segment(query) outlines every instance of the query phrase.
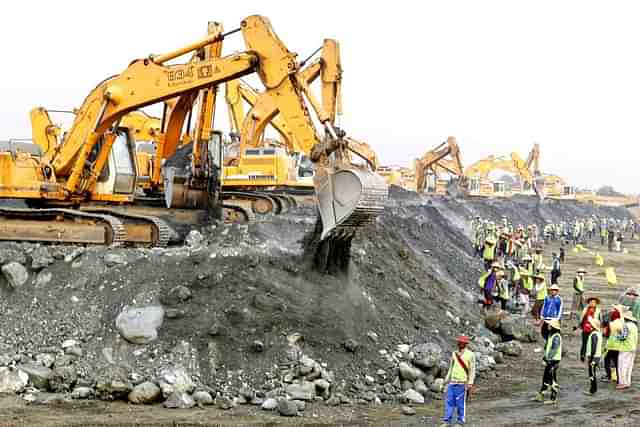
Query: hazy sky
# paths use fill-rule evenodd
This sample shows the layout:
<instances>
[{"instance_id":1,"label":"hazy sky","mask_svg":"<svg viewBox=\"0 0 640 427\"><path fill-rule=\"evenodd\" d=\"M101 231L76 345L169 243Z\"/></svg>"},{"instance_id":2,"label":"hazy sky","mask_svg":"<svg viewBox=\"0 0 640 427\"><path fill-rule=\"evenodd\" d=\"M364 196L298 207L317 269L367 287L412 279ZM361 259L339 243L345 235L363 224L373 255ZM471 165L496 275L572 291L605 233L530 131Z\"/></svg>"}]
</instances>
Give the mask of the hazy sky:
<instances>
[{"instance_id":1,"label":"hazy sky","mask_svg":"<svg viewBox=\"0 0 640 427\"><path fill-rule=\"evenodd\" d=\"M371 143L385 164L409 165L412 159L452 135L457 136L466 165L490 154L505 154L515 149L525 157L534 142L540 142L542 172L559 174L578 186L593 187L608 183L623 191L639 193L640 127L640 1L541 0L529 1L401 1L367 2L327 1L320 2L282 1L124 1L92 2L23 0L4 4L0 32L2 63L0 70L0 139L30 136L29 109L40 105L53 109L78 107L89 91L104 78L122 71L132 59L171 50L204 36L207 21L222 21L226 29L236 28L243 17L258 13L267 16L289 49L304 57L320 46L324 37L340 40L344 74L344 114L342 124L349 134ZM240 34L225 42L225 53L243 48Z\"/></svg>"}]
</instances>

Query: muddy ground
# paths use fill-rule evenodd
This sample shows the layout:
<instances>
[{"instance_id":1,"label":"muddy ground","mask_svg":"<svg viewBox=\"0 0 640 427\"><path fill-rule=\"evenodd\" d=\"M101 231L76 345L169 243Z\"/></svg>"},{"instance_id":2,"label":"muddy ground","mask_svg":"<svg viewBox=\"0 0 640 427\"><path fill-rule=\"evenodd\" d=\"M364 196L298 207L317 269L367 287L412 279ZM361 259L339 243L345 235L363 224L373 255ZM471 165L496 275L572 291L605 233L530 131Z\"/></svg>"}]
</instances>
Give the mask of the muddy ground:
<instances>
[{"instance_id":1,"label":"muddy ground","mask_svg":"<svg viewBox=\"0 0 640 427\"><path fill-rule=\"evenodd\" d=\"M89 380L95 367L107 363L101 356L107 347L117 359L132 366L142 375L151 377L165 367L179 362L189 368L193 375L216 390L233 390L244 384L260 387L266 372L272 372L286 349L286 338L295 332L304 335L304 352L332 369L348 394L349 385L379 369L390 369L379 353L405 343L437 342L449 351L454 336L462 332L477 335L483 328L475 297L480 262L472 256L467 235L468 217L475 214L498 219L504 213L516 223L542 222L595 214L619 217L627 215L625 210L552 202L539 208L530 198L510 201L423 199L396 190L384 215L354 243L352 264L348 277L328 277L310 271L301 255L300 239L313 228L313 219L303 211L243 227L219 225L201 230L207 239L202 246L159 250L90 248L69 263L63 259L73 248L50 249L62 253L52 265L32 274L32 281L16 292L0 286L0 342L19 351L35 352L70 338L81 340L86 353L79 368ZM378 406L354 404L335 408L319 403L309 404L302 417L288 419L244 405L225 412L214 409L167 410L159 406L136 406L120 402L82 401L50 403L44 406L28 405L17 396L0 397L0 425L175 425L182 422L197 425L436 425L442 412L441 401L434 399L416 407L417 416L402 416L398 402ZM542 372L538 343L525 345L525 357L506 359L499 369L479 380L479 390L469 404L470 425L635 425L637 388L620 394L603 385L602 391L595 399L581 395L587 377L573 350L560 368L561 404L552 408L539 406L529 400L538 388ZM179 315L164 322L156 342L142 347L123 342L114 330L114 319L125 304L159 302ZM605 254L605 261L615 266L622 286L640 274L640 245L633 241L629 254ZM592 254L570 254L560 284L570 290L571 273L579 266L593 266ZM610 304L619 290L608 288L600 271L594 268L589 283ZM191 297L185 301L172 299L171 292L178 284L190 289ZM119 253L125 262L107 266L105 253ZM356 353L346 351L343 344L351 338L361 345ZM256 353L249 348L256 339L266 344L264 352ZM566 346L577 350L577 339L567 331ZM51 273L51 281L43 285L37 279ZM209 332L214 324L220 332L213 337Z\"/></svg>"}]
</instances>

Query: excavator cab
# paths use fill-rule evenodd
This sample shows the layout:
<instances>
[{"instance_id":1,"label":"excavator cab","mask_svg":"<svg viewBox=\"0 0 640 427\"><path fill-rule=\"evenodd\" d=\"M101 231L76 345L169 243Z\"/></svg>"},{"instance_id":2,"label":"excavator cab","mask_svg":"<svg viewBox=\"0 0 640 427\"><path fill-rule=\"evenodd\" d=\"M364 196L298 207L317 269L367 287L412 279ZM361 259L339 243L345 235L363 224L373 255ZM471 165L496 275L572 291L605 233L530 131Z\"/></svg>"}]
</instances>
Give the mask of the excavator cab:
<instances>
[{"instance_id":1,"label":"excavator cab","mask_svg":"<svg viewBox=\"0 0 640 427\"><path fill-rule=\"evenodd\" d=\"M116 136L111 149L107 163L96 183L96 194L121 194L133 196L136 186L137 171L136 158L136 149L135 142L127 129L123 128L119 128L115 131Z\"/></svg>"}]
</instances>

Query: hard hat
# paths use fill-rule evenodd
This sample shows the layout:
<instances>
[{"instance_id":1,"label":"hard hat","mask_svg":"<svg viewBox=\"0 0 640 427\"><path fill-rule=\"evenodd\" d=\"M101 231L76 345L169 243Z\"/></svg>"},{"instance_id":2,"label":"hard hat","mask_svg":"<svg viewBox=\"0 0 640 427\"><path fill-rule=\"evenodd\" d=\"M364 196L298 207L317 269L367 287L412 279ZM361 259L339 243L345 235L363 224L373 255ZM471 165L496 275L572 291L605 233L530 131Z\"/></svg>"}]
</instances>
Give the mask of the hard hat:
<instances>
[{"instance_id":1,"label":"hard hat","mask_svg":"<svg viewBox=\"0 0 640 427\"><path fill-rule=\"evenodd\" d=\"M464 335L463 335L456 337L456 341L459 343L469 344L470 340L468 336Z\"/></svg>"},{"instance_id":2,"label":"hard hat","mask_svg":"<svg viewBox=\"0 0 640 427\"><path fill-rule=\"evenodd\" d=\"M597 304L600 304L601 302L600 298L596 297L597 296L593 296L588 298L587 297L586 303L587 301L587 305L591 300L595 300Z\"/></svg>"},{"instance_id":3,"label":"hard hat","mask_svg":"<svg viewBox=\"0 0 640 427\"><path fill-rule=\"evenodd\" d=\"M586 274L587 271L583 268L579 268L577 271L577 273L581 273Z\"/></svg>"},{"instance_id":4,"label":"hard hat","mask_svg":"<svg viewBox=\"0 0 640 427\"><path fill-rule=\"evenodd\" d=\"M600 326L600 322L598 319L593 317L589 317L588 320L588 321L594 329L599 330L601 325Z\"/></svg>"},{"instance_id":5,"label":"hard hat","mask_svg":"<svg viewBox=\"0 0 640 427\"><path fill-rule=\"evenodd\" d=\"M634 321L635 322L637 321L633 315L633 313L629 310L625 310L623 314L623 318L626 320Z\"/></svg>"},{"instance_id":6,"label":"hard hat","mask_svg":"<svg viewBox=\"0 0 640 427\"><path fill-rule=\"evenodd\" d=\"M553 290L560 291L560 289L558 285L556 284L554 284L549 287L549 290Z\"/></svg>"},{"instance_id":7,"label":"hard hat","mask_svg":"<svg viewBox=\"0 0 640 427\"><path fill-rule=\"evenodd\" d=\"M559 320L557 319L551 319L549 320L545 320L546 323L550 326L556 329L561 330L561 325Z\"/></svg>"}]
</instances>

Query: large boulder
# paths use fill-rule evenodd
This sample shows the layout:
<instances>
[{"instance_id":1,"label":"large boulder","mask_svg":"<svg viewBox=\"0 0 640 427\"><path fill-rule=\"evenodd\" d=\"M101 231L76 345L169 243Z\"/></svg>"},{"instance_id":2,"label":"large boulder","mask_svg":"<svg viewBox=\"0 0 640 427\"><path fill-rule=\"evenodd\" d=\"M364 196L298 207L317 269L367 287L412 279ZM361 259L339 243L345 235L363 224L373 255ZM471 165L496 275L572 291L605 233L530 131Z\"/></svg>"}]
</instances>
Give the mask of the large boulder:
<instances>
[{"instance_id":1,"label":"large boulder","mask_svg":"<svg viewBox=\"0 0 640 427\"><path fill-rule=\"evenodd\" d=\"M500 323L499 333L505 338L512 338L521 342L534 342L538 340L539 332L526 318L515 318L510 316L502 320Z\"/></svg>"},{"instance_id":2,"label":"large boulder","mask_svg":"<svg viewBox=\"0 0 640 427\"><path fill-rule=\"evenodd\" d=\"M435 343L423 343L425 344L420 344L413 347L412 351L414 355L413 363L421 368L428 369L438 365L442 359L443 355L441 347Z\"/></svg>"},{"instance_id":3,"label":"large boulder","mask_svg":"<svg viewBox=\"0 0 640 427\"><path fill-rule=\"evenodd\" d=\"M491 356L486 355L482 355L478 353L475 353L477 362L476 364L476 368L478 372L483 372L491 370L495 368L496 363L495 359Z\"/></svg>"},{"instance_id":4,"label":"large boulder","mask_svg":"<svg viewBox=\"0 0 640 427\"><path fill-rule=\"evenodd\" d=\"M149 306L140 306L136 307L130 306L125 307L116 319L116 327L123 338L132 343L137 344L146 344L153 341L157 338L158 330L163 323L164 313L164 309L160 306L153 305Z\"/></svg>"},{"instance_id":5,"label":"large boulder","mask_svg":"<svg viewBox=\"0 0 640 427\"><path fill-rule=\"evenodd\" d=\"M415 390L411 389L409 389L402 394L402 400L409 403L419 404L423 404L425 401L424 396Z\"/></svg>"},{"instance_id":6,"label":"large boulder","mask_svg":"<svg viewBox=\"0 0 640 427\"><path fill-rule=\"evenodd\" d=\"M159 378L159 383L163 396L167 398L174 393L192 393L196 386L191 377L184 369L180 368L164 370Z\"/></svg>"},{"instance_id":7,"label":"large boulder","mask_svg":"<svg viewBox=\"0 0 640 427\"><path fill-rule=\"evenodd\" d=\"M133 388L133 387L129 379L129 372L127 368L115 365L107 365L98 372L96 379L96 393L98 398L102 400L109 400L126 399Z\"/></svg>"},{"instance_id":8,"label":"large boulder","mask_svg":"<svg viewBox=\"0 0 640 427\"><path fill-rule=\"evenodd\" d=\"M56 367L53 371L51 376L49 380L49 385L52 391L58 393L64 393L72 391L78 377L76 369L71 366L64 366L62 367Z\"/></svg>"},{"instance_id":9,"label":"large boulder","mask_svg":"<svg viewBox=\"0 0 640 427\"><path fill-rule=\"evenodd\" d=\"M27 364L25 365L19 365L19 369L28 374L30 383L36 388L42 391L47 391L49 388L49 380L53 377L53 372L50 368L43 366L40 364Z\"/></svg>"},{"instance_id":10,"label":"large boulder","mask_svg":"<svg viewBox=\"0 0 640 427\"><path fill-rule=\"evenodd\" d=\"M279 399L277 407L278 411L281 416L293 417L298 415L298 406L295 401L284 399Z\"/></svg>"},{"instance_id":11,"label":"large boulder","mask_svg":"<svg viewBox=\"0 0 640 427\"><path fill-rule=\"evenodd\" d=\"M26 264L27 261L26 256L22 248L18 244L11 242L2 242L0 245L0 266L12 262L16 262L22 264Z\"/></svg>"},{"instance_id":12,"label":"large boulder","mask_svg":"<svg viewBox=\"0 0 640 427\"><path fill-rule=\"evenodd\" d=\"M54 259L49 252L46 246L40 246L35 249L31 254L32 261L31 266L33 270L39 270L48 266L54 262Z\"/></svg>"},{"instance_id":13,"label":"large boulder","mask_svg":"<svg viewBox=\"0 0 640 427\"><path fill-rule=\"evenodd\" d=\"M495 346L495 350L509 356L517 357L521 356L523 350L522 345L517 341L514 340L506 342L500 343Z\"/></svg>"},{"instance_id":14,"label":"large boulder","mask_svg":"<svg viewBox=\"0 0 640 427\"><path fill-rule=\"evenodd\" d=\"M298 384L291 384L287 385L285 389L286 393L290 395L292 400L312 400L315 398L316 392L315 393L316 385L312 382L307 381L303 381Z\"/></svg>"},{"instance_id":15,"label":"large boulder","mask_svg":"<svg viewBox=\"0 0 640 427\"><path fill-rule=\"evenodd\" d=\"M164 407L172 409L187 409L191 408L195 406L195 402L193 398L187 393L183 392L175 392L168 397L163 404Z\"/></svg>"},{"instance_id":16,"label":"large boulder","mask_svg":"<svg viewBox=\"0 0 640 427\"><path fill-rule=\"evenodd\" d=\"M7 367L0 367L0 393L21 393L25 388L28 382L29 378L28 374L20 370L14 369Z\"/></svg>"},{"instance_id":17,"label":"large boulder","mask_svg":"<svg viewBox=\"0 0 640 427\"><path fill-rule=\"evenodd\" d=\"M25 267L21 264L17 262L10 262L1 267L1 271L11 287L15 289L19 288L27 282L29 278L29 274Z\"/></svg>"},{"instance_id":18,"label":"large boulder","mask_svg":"<svg viewBox=\"0 0 640 427\"><path fill-rule=\"evenodd\" d=\"M196 391L192 396L196 404L203 406L208 405L212 405L214 402L214 400L210 393L206 391Z\"/></svg>"},{"instance_id":19,"label":"large boulder","mask_svg":"<svg viewBox=\"0 0 640 427\"><path fill-rule=\"evenodd\" d=\"M149 381L146 381L134 387L132 391L128 394L128 399L131 403L138 404L150 404L156 402L159 398L161 394L160 387L154 383Z\"/></svg>"},{"instance_id":20,"label":"large boulder","mask_svg":"<svg viewBox=\"0 0 640 427\"><path fill-rule=\"evenodd\" d=\"M399 371L401 379L411 382L413 382L420 378L424 378L424 373L420 369L410 365L409 363L404 362L400 362L399 367Z\"/></svg>"}]
</instances>

